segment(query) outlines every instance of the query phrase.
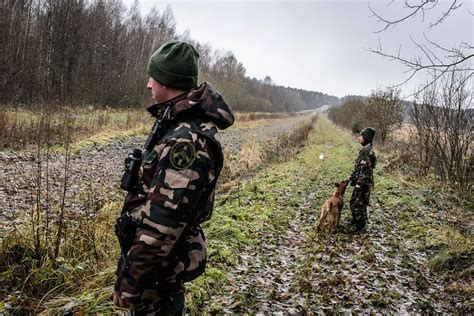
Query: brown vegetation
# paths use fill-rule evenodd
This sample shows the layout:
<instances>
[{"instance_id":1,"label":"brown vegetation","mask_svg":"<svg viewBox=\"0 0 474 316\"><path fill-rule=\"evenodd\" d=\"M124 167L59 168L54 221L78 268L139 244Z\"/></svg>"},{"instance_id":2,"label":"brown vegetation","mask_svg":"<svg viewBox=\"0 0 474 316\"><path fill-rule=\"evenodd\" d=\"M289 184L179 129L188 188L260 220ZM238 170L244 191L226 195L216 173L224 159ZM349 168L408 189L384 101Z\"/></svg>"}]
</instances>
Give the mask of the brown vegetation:
<instances>
[{"instance_id":1,"label":"brown vegetation","mask_svg":"<svg viewBox=\"0 0 474 316\"><path fill-rule=\"evenodd\" d=\"M417 144L416 149L419 165L419 170L422 175L426 175L433 171L444 182L449 182L459 187L467 187L468 191L472 189L472 181L474 177L474 151L473 147L474 139L474 112L472 108L474 95L469 83L470 74L463 72L452 72L451 76L442 78L437 84L431 86L418 95L411 114L414 127L413 139Z\"/></svg>"},{"instance_id":2,"label":"brown vegetation","mask_svg":"<svg viewBox=\"0 0 474 316\"><path fill-rule=\"evenodd\" d=\"M400 127L403 120L403 107L400 98L400 90L393 88L388 88L383 90L379 89L372 92L368 100L367 106L364 114L368 125L376 128L379 139L380 138L382 145L384 145L388 137L392 132Z\"/></svg>"},{"instance_id":3,"label":"brown vegetation","mask_svg":"<svg viewBox=\"0 0 474 316\"><path fill-rule=\"evenodd\" d=\"M329 114L329 118L339 125L351 129L354 134L358 133L365 127L372 126L377 130L376 141L379 139L383 146L387 139L394 130L400 127L403 120L403 106L400 99L400 90L391 87L384 89L375 89L368 98L348 98L341 106L331 108Z\"/></svg>"},{"instance_id":4,"label":"brown vegetation","mask_svg":"<svg viewBox=\"0 0 474 316\"><path fill-rule=\"evenodd\" d=\"M278 119L282 118L291 117L297 115L296 113L287 113L275 112L271 113L267 112L254 112L248 113L238 112L236 113L235 114L235 120L238 122L245 122L264 119Z\"/></svg>"},{"instance_id":5,"label":"brown vegetation","mask_svg":"<svg viewBox=\"0 0 474 316\"><path fill-rule=\"evenodd\" d=\"M151 116L146 113L144 109L139 110L131 109L120 109L85 107L47 106L43 106L25 107L3 106L0 115L0 149L24 149L37 144L38 138L43 136L43 144L47 143L51 146L61 144L65 133L67 132L72 142L76 142L105 131L126 131L142 129L149 125L152 121Z\"/></svg>"},{"instance_id":6,"label":"brown vegetation","mask_svg":"<svg viewBox=\"0 0 474 316\"><path fill-rule=\"evenodd\" d=\"M244 173L251 171L264 164L275 159L286 159L296 152L302 143L307 139L309 134L318 118L315 114L310 119L306 120L289 133L280 135L280 136L262 141L252 138L246 141L239 153L235 154L225 151L226 162L220 179L221 183L234 179L240 176Z\"/></svg>"},{"instance_id":7,"label":"brown vegetation","mask_svg":"<svg viewBox=\"0 0 474 316\"><path fill-rule=\"evenodd\" d=\"M441 183L447 183L463 194L471 194L473 189L472 185L474 161L473 143L474 139L474 114L473 107L472 73L460 71L454 71L448 76L438 79L436 84L432 84L417 95L416 100L407 110L410 120L409 124L402 124L403 118L403 108L399 98L399 91L392 89L374 91L366 100L351 98L338 107L332 108L328 115L334 122L357 133L365 126L372 125L377 129L376 140L380 138L383 151L389 154L387 167L408 173L414 173L423 177L435 175Z\"/></svg>"},{"instance_id":8,"label":"brown vegetation","mask_svg":"<svg viewBox=\"0 0 474 316\"><path fill-rule=\"evenodd\" d=\"M144 109L115 109L107 107L82 107L48 106L27 107L3 106L0 115L0 149L11 149L15 150L33 148L38 143L38 137L42 138L42 145L61 145L65 131L67 130L72 143L77 143L97 136L102 133L119 134L140 132L147 133L152 123L152 118ZM297 113L268 112L236 112L235 117L237 127L241 123L279 119L297 116Z\"/></svg>"}]
</instances>

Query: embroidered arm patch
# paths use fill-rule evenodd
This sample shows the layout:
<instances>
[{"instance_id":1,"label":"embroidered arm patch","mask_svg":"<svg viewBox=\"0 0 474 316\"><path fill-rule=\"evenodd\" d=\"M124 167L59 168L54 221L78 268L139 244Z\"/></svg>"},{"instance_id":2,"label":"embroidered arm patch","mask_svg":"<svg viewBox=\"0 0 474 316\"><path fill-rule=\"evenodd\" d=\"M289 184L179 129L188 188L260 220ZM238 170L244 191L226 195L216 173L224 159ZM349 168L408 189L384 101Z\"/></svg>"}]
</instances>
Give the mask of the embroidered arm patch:
<instances>
[{"instance_id":1,"label":"embroidered arm patch","mask_svg":"<svg viewBox=\"0 0 474 316\"><path fill-rule=\"evenodd\" d=\"M170 152L170 161L173 167L179 170L188 168L192 165L196 158L196 152L195 148L193 144L184 142L180 142L175 144L172 148Z\"/></svg>"}]
</instances>

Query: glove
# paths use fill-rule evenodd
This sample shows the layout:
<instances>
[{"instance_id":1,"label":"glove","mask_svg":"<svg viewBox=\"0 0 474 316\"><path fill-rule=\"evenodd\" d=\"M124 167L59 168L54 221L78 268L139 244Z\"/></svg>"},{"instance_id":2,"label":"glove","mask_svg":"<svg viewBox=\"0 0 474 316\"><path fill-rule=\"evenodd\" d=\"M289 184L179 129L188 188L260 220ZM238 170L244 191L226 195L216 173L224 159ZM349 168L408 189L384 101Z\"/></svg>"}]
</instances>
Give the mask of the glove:
<instances>
[{"instance_id":1,"label":"glove","mask_svg":"<svg viewBox=\"0 0 474 316\"><path fill-rule=\"evenodd\" d=\"M356 184L357 182L357 177L353 176L352 176L349 178L350 184L353 188Z\"/></svg>"}]
</instances>

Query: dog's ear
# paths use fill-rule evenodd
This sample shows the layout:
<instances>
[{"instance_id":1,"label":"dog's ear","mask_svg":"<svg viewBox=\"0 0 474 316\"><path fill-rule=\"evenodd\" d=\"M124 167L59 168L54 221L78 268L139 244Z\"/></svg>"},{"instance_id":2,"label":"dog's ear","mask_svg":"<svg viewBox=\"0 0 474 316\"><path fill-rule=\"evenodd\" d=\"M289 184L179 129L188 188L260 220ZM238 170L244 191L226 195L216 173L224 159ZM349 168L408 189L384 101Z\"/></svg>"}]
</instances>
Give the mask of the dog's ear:
<instances>
[{"instance_id":1,"label":"dog's ear","mask_svg":"<svg viewBox=\"0 0 474 316\"><path fill-rule=\"evenodd\" d=\"M336 187L339 187L341 185L338 183L334 183Z\"/></svg>"}]
</instances>

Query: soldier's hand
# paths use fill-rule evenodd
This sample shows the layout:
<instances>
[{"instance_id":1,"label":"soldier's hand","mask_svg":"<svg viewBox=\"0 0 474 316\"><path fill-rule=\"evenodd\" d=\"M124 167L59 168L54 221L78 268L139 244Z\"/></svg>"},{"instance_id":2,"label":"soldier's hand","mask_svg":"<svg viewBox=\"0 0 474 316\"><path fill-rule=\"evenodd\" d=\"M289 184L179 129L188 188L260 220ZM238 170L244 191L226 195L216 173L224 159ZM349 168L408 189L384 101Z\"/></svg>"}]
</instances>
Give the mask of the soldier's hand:
<instances>
[{"instance_id":1,"label":"soldier's hand","mask_svg":"<svg viewBox=\"0 0 474 316\"><path fill-rule=\"evenodd\" d=\"M113 298L113 302L116 306L124 308L126 308L130 307L129 303L125 300L120 297L117 293L114 293Z\"/></svg>"}]
</instances>

